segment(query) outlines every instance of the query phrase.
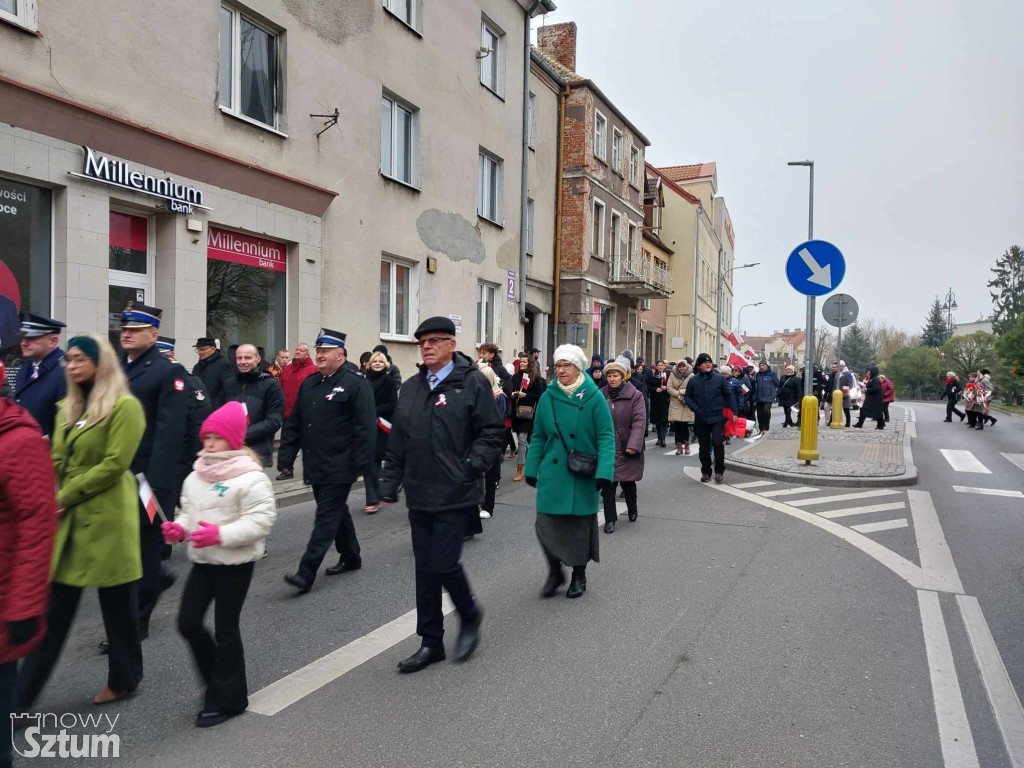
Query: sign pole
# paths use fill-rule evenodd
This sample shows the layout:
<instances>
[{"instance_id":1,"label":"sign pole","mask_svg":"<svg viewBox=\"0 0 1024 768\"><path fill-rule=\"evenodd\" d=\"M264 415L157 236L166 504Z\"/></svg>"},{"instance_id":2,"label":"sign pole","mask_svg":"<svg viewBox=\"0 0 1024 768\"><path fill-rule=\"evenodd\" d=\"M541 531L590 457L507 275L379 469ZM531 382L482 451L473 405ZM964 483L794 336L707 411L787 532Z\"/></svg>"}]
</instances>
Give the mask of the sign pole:
<instances>
[{"instance_id":1,"label":"sign pole","mask_svg":"<svg viewBox=\"0 0 1024 768\"><path fill-rule=\"evenodd\" d=\"M819 407L817 399L813 394L815 347L815 309L816 301L814 295L807 295L806 351L804 385L805 395L801 404L801 439L797 457L808 465L812 462L821 459L817 448ZM808 240L813 242L814 164L810 161ZM812 412L815 418L809 418Z\"/></svg>"}]
</instances>

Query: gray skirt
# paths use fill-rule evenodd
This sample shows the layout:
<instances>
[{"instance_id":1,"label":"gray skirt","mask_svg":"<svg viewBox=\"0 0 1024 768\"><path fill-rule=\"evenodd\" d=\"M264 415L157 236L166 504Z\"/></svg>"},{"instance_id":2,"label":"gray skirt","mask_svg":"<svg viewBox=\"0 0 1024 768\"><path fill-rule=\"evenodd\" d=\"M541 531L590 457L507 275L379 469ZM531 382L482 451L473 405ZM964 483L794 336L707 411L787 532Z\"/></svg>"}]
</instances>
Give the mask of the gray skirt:
<instances>
[{"instance_id":1,"label":"gray skirt","mask_svg":"<svg viewBox=\"0 0 1024 768\"><path fill-rule=\"evenodd\" d=\"M554 515L538 512L535 527L538 540L549 559L556 559L571 567L584 566L591 560L599 563L599 539L597 515Z\"/></svg>"}]
</instances>

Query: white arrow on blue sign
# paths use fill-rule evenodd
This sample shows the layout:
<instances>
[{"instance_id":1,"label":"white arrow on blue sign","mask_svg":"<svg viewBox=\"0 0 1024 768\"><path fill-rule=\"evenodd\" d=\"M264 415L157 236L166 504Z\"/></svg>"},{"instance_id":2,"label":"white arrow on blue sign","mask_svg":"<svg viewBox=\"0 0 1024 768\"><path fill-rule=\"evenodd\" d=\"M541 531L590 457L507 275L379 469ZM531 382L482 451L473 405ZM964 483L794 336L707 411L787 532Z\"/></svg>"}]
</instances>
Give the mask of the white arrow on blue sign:
<instances>
[{"instance_id":1,"label":"white arrow on blue sign","mask_svg":"<svg viewBox=\"0 0 1024 768\"><path fill-rule=\"evenodd\" d=\"M812 296L819 296L829 293L839 286L845 275L845 260L838 248L824 240L812 240L803 243L793 250L786 263L786 276L792 287L801 294Z\"/></svg>"}]
</instances>

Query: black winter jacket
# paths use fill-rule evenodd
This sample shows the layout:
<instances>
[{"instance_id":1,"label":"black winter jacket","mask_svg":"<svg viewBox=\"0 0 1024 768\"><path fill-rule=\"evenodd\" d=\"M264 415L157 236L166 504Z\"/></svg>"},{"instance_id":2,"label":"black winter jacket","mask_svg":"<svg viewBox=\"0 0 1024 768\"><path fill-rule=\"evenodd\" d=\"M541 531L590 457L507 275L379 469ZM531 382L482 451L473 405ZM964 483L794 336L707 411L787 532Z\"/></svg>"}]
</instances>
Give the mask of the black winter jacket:
<instances>
[{"instance_id":1,"label":"black winter jacket","mask_svg":"<svg viewBox=\"0 0 1024 768\"><path fill-rule=\"evenodd\" d=\"M699 371L688 381L684 395L684 402L694 412L696 424L705 423L713 424L725 421L724 409L728 408L736 414L736 404L732 389L729 384L721 374L713 370L707 374Z\"/></svg>"},{"instance_id":2,"label":"black winter jacket","mask_svg":"<svg viewBox=\"0 0 1024 768\"><path fill-rule=\"evenodd\" d=\"M260 371L246 374L239 372L224 384L225 401L236 401L244 403L247 409L249 422L246 432L245 445L252 449L260 458L264 466L272 466L274 436L283 423L284 395L279 383L270 373Z\"/></svg>"},{"instance_id":3,"label":"black winter jacket","mask_svg":"<svg viewBox=\"0 0 1024 768\"><path fill-rule=\"evenodd\" d=\"M388 369L379 373L372 371L367 372L365 378L370 384L373 392L376 409L376 418L392 421L398 398L399 386ZM389 435L378 423L375 429L375 446L373 458L374 462L379 464L384 459Z\"/></svg>"},{"instance_id":4,"label":"black winter jacket","mask_svg":"<svg viewBox=\"0 0 1024 768\"><path fill-rule=\"evenodd\" d=\"M778 389L778 401L780 405L786 408L800 403L804 393L804 389L803 378L798 374L785 374L781 380Z\"/></svg>"},{"instance_id":5,"label":"black winter jacket","mask_svg":"<svg viewBox=\"0 0 1024 768\"><path fill-rule=\"evenodd\" d=\"M420 365L420 372L403 382L394 416L381 487L381 498L388 500L396 500L398 487L404 483L407 507L411 510L437 512L479 505L483 499L481 476L499 457L504 439L504 424L496 409L490 385L470 359L460 353L456 353L454 370L432 390L428 386L426 369Z\"/></svg>"},{"instance_id":6,"label":"black winter jacket","mask_svg":"<svg viewBox=\"0 0 1024 768\"><path fill-rule=\"evenodd\" d=\"M211 356L196 363L192 370L192 374L202 379L214 410L222 406L227 400L224 390L226 382L235 377L237 369L225 356L221 350L217 349Z\"/></svg>"},{"instance_id":7,"label":"black winter jacket","mask_svg":"<svg viewBox=\"0 0 1024 768\"><path fill-rule=\"evenodd\" d=\"M176 474L176 495L180 498L180 491L185 477L193 471L192 467L202 446L202 439L199 433L202 423L212 411L212 405L204 384L201 378L191 374L178 362L173 361L184 380L187 403L185 437L185 448L179 458Z\"/></svg>"},{"instance_id":8,"label":"black winter jacket","mask_svg":"<svg viewBox=\"0 0 1024 768\"><path fill-rule=\"evenodd\" d=\"M293 469L298 450L302 450L304 479L313 486L354 483L372 459L375 442L376 407L371 386L361 375L343 366L329 376L314 372L302 382L293 408L283 427L278 459L278 469Z\"/></svg>"}]
</instances>

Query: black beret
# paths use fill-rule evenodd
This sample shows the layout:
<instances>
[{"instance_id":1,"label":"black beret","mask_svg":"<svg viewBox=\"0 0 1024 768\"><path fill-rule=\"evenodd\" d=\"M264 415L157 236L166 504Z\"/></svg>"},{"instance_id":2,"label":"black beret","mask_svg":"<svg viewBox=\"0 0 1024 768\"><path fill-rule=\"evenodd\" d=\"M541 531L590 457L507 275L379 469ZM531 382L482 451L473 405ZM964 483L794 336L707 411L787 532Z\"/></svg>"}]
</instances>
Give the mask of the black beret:
<instances>
[{"instance_id":1,"label":"black beret","mask_svg":"<svg viewBox=\"0 0 1024 768\"><path fill-rule=\"evenodd\" d=\"M446 333L452 336L456 336L456 329L454 323L450 318L441 316L434 316L423 321L416 330L414 335L417 340L423 335L432 332Z\"/></svg>"}]
</instances>

